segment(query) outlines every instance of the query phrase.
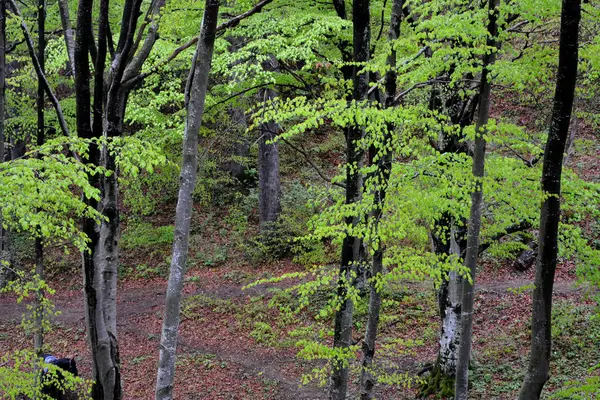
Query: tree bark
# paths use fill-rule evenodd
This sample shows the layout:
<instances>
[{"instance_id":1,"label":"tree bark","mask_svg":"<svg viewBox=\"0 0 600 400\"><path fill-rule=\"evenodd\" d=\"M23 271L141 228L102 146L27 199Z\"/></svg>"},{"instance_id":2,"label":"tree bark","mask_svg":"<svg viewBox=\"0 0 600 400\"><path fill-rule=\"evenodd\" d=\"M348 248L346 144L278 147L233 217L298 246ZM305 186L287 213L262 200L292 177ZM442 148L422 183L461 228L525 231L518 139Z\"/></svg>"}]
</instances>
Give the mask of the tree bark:
<instances>
[{"instance_id":1,"label":"tree bark","mask_svg":"<svg viewBox=\"0 0 600 400\"><path fill-rule=\"evenodd\" d=\"M6 9L5 0L0 0L0 163L5 162L5 143L6 139L5 130L5 99L6 77L5 67L6 61L6 34L5 30L6 26ZM2 215L0 211L0 262L7 261L7 232L2 225ZM0 289L4 287L5 281L5 269L0 269Z\"/></svg>"},{"instance_id":2,"label":"tree bark","mask_svg":"<svg viewBox=\"0 0 600 400\"><path fill-rule=\"evenodd\" d=\"M75 33L72 27L69 12L68 0L58 0L59 12L63 29L63 33L69 61L69 68L71 69L71 73L74 74L75 72L74 50L75 48Z\"/></svg>"},{"instance_id":3,"label":"tree bark","mask_svg":"<svg viewBox=\"0 0 600 400\"><path fill-rule=\"evenodd\" d=\"M107 400L120 399L122 395L117 341L107 328L102 306L103 302L101 289L102 271L98 264L97 256L100 243L100 238L96 222L89 218L83 221L83 232L90 238L89 249L82 254L83 262L85 309L88 338L92 356L92 375L95 382L92 388L92 398L96 400ZM77 129L80 137L88 139L101 137L102 117L99 109L104 85L103 72L104 60L99 60L102 55L96 57L95 79L94 124L91 119L92 112L91 99L89 59L90 46L93 40L91 31L92 21L93 0L79 0L77 17L77 32L74 51ZM102 0L99 26L100 32L106 32L108 21L108 0ZM97 146L91 146L87 161L95 165L99 165L99 152ZM100 180L97 175L92 175L88 178L93 186L100 186ZM88 205L97 209L97 201L90 199ZM100 38L100 52L105 51ZM106 35L100 34L101 39Z\"/></svg>"},{"instance_id":4,"label":"tree bark","mask_svg":"<svg viewBox=\"0 0 600 400\"><path fill-rule=\"evenodd\" d=\"M375 352L381 304L381 294L377 288L377 280L382 276L383 268L384 247L379 239L374 244L374 249L371 276L369 283L370 292L368 316L365 335L362 346L362 361L360 395L361 400L369 400L373 398L372 392L376 382L376 378L372 371L373 360ZM377 168L373 176L376 186L374 196L374 210L370 216L373 221L373 230L377 233L382 215L387 191L387 185L391 172L393 155L391 149L391 143L394 126L389 125L382 144L372 145L369 150L369 159L372 163L376 158ZM396 63L396 51L392 50L387 59L387 65L390 67L385 77L385 95L383 107L394 107L394 99L396 92L396 83L397 75L395 71ZM388 35L388 39L391 43L398 38L400 33L400 26L402 14L403 0L393 0L390 24Z\"/></svg>"},{"instance_id":5,"label":"tree bark","mask_svg":"<svg viewBox=\"0 0 600 400\"><path fill-rule=\"evenodd\" d=\"M353 284L353 270L356 270L356 264L360 259L362 239L347 234L343 240L341 254L341 261L338 284L337 297L340 304L335 316L334 337L334 348L344 350L350 348L352 336L353 302L347 298L347 286ZM346 204L351 204L359 200L362 183L362 179L358 170L363 158L363 151L357 146L357 142L362 138L364 130L358 126L353 126L348 129L346 133L347 164L346 171ZM353 0L353 38L354 54L353 58L356 63L365 63L369 60L370 44L370 0ZM333 363L329 395L330 400L341 400L346 399L349 374L349 369L346 361L335 359ZM362 66L354 65L352 73L353 83L353 100L360 101L367 99L369 77L367 72L360 72ZM360 218L359 216L345 218L345 223L349 226L357 224Z\"/></svg>"},{"instance_id":6,"label":"tree bark","mask_svg":"<svg viewBox=\"0 0 600 400\"><path fill-rule=\"evenodd\" d=\"M471 195L471 208L467 231L467 248L465 260L465 266L469 269L471 281L463 278L460 343L456 370L455 399L464 400L468 399L468 369L471 355L472 319L474 296L474 286L479 248L479 239L483 202L483 179L484 175L486 143L485 138L487 131L486 127L489 117L491 85L489 81L489 66L495 61L495 50L488 49L483 58L479 107L477 120L472 173L475 179L475 188ZM499 0L488 0L489 19L488 24L488 35L487 46L491 48L497 46L496 40L498 33L497 21Z\"/></svg>"},{"instance_id":7,"label":"tree bark","mask_svg":"<svg viewBox=\"0 0 600 400\"><path fill-rule=\"evenodd\" d=\"M535 288L533 292L532 329L530 360L519 395L520 400L538 400L549 375L549 365L551 354L551 322L552 296L558 249L558 233L560 218L560 203L562 164L574 100L578 62L578 33L581 16L581 0L563 0L562 5L558 71L551 123L545 149L541 183L542 192L544 196L541 206L538 253L536 267Z\"/></svg>"},{"instance_id":8,"label":"tree bark","mask_svg":"<svg viewBox=\"0 0 600 400\"><path fill-rule=\"evenodd\" d=\"M165 316L163 322L160 347L160 353L155 396L157 400L165 400L172 399L173 393L177 340L180 317L180 303L188 252L189 236L193 207L192 195L196 180L198 159L198 135L201 126L216 33L219 5L219 0L206 0L200 36L198 41L193 63L188 79L189 92L185 96L190 100L187 104L187 115L183 146L183 162L180 177L180 187L176 209L174 241L166 299Z\"/></svg>"},{"instance_id":9,"label":"tree bark","mask_svg":"<svg viewBox=\"0 0 600 400\"><path fill-rule=\"evenodd\" d=\"M281 211L280 199L281 197L281 189L279 171L279 154L278 143L274 141L280 130L279 124L273 122L262 122L259 128L260 137L258 147L258 165L259 187L259 220L261 232L270 229L277 220ZM277 93L272 89L266 89L259 91L264 103L275 98Z\"/></svg>"},{"instance_id":10,"label":"tree bark","mask_svg":"<svg viewBox=\"0 0 600 400\"><path fill-rule=\"evenodd\" d=\"M35 322L34 345L34 350L39 357L42 353L43 343L43 313L42 300L44 296L44 290L38 289L36 293L36 307ZM38 59L40 71L45 74L45 17L46 9L45 0L38 0ZM44 111L45 96L44 98L45 89L43 81L39 77L36 103L37 109L37 146L42 146L45 140ZM44 280L44 251L43 242L41 237L37 237L35 241L36 274L39 280Z\"/></svg>"}]
</instances>

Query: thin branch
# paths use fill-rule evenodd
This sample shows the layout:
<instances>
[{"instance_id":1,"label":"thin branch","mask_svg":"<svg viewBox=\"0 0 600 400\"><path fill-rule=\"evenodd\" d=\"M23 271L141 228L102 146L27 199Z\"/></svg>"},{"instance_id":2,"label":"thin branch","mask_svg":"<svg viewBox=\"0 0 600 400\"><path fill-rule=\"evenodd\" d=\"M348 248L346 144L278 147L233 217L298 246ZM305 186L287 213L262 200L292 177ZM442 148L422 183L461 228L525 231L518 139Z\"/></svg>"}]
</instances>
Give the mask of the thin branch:
<instances>
[{"instance_id":1,"label":"thin branch","mask_svg":"<svg viewBox=\"0 0 600 400\"><path fill-rule=\"evenodd\" d=\"M149 71L128 79L128 80L122 83L125 85L134 85L151 75L158 72L160 68L166 65L176 58L179 54L193 46L197 43L198 37L196 36L176 49L164 60L156 65ZM272 2L274 0L263 0L249 10L217 26L216 32L219 32L229 28L237 26L242 20L252 15L261 11L263 7Z\"/></svg>"},{"instance_id":2,"label":"thin branch","mask_svg":"<svg viewBox=\"0 0 600 400\"><path fill-rule=\"evenodd\" d=\"M518 30L521 27L525 25L529 24L530 21L526 20L523 20L516 24L506 30L508 32L514 32Z\"/></svg>"},{"instance_id":3,"label":"thin branch","mask_svg":"<svg viewBox=\"0 0 600 400\"><path fill-rule=\"evenodd\" d=\"M62 109L58 100L54 94L47 79L40 66L40 64L35 52L34 44L24 20L14 0L7 0L12 12L20 18L20 24L29 52L31 58L38 77L42 81L46 93L54 107L62 131L65 136L69 136L69 132L63 113Z\"/></svg>"},{"instance_id":4,"label":"thin branch","mask_svg":"<svg viewBox=\"0 0 600 400\"><path fill-rule=\"evenodd\" d=\"M256 89L271 85L271 83L263 83L243 90L232 95L214 104L213 104L206 108L206 112L207 112L211 109L219 105L227 102L232 99L250 91Z\"/></svg>"},{"instance_id":5,"label":"thin branch","mask_svg":"<svg viewBox=\"0 0 600 400\"><path fill-rule=\"evenodd\" d=\"M309 155L302 149L294 145L290 142L283 138L279 138L278 140L282 140L285 143L291 148L305 157L305 159L311 166L319 176L325 181L334 185L344 188L347 188L344 184L337 182L332 182L331 179L327 178L311 159Z\"/></svg>"},{"instance_id":6,"label":"thin branch","mask_svg":"<svg viewBox=\"0 0 600 400\"><path fill-rule=\"evenodd\" d=\"M394 103L396 103L402 98L414 90L418 88L420 88L431 85L437 83L444 83L447 81L443 81L438 79L434 79L423 82L417 83L412 86L394 97Z\"/></svg>"},{"instance_id":7,"label":"thin branch","mask_svg":"<svg viewBox=\"0 0 600 400\"><path fill-rule=\"evenodd\" d=\"M485 242L480 245L478 250L478 254L480 254L487 250L490 246L504 237L511 234L524 231L530 229L532 226L530 222L526 220L523 220L519 222L508 227L503 231L489 238Z\"/></svg>"}]
</instances>

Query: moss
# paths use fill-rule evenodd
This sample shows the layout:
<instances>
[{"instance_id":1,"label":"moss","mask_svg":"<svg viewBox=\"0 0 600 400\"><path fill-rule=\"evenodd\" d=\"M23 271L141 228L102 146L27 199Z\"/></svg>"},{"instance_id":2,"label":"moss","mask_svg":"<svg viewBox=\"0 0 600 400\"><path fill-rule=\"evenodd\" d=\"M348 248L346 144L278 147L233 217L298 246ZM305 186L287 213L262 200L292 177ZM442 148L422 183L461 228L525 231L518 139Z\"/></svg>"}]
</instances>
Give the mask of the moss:
<instances>
[{"instance_id":1,"label":"moss","mask_svg":"<svg viewBox=\"0 0 600 400\"><path fill-rule=\"evenodd\" d=\"M419 390L419 398L425 398L432 396L439 399L452 398L454 397L454 391L455 377L444 375L439 365L439 362L436 362L429 376L421 386Z\"/></svg>"}]
</instances>

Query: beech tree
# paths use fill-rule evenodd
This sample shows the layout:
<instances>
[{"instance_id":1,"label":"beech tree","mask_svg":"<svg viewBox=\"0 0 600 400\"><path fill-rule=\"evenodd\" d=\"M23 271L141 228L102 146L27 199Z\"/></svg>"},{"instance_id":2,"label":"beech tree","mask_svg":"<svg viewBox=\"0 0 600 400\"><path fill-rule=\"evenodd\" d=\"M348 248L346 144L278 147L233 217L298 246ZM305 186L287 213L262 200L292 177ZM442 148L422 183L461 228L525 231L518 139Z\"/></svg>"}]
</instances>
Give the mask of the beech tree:
<instances>
[{"instance_id":1,"label":"beech tree","mask_svg":"<svg viewBox=\"0 0 600 400\"><path fill-rule=\"evenodd\" d=\"M263 231L272 229L278 218L281 212L281 206L280 202L281 194L281 188L279 172L279 146L276 140L279 129L279 126L275 123L264 122L259 127L258 164L259 188L259 223ZM277 97L273 89L260 89L259 94L263 102L272 101Z\"/></svg>"},{"instance_id":2,"label":"beech tree","mask_svg":"<svg viewBox=\"0 0 600 400\"><path fill-rule=\"evenodd\" d=\"M335 316L334 337L333 348L341 351L339 359L334 360L329 397L333 400L341 400L346 398L349 379L349 372L348 363L344 356L352 342L352 331L353 301L348 292L348 287L353 286L357 276L358 265L361 261L362 241L359 237L349 234L343 240L341 251L341 259L338 282L337 296L339 303ZM352 98L355 102L361 102L367 98L369 75L362 67L369 60L371 34L370 27L370 0L354 0L352 10L353 36L353 60L352 81L353 85ZM359 125L349 126L345 133L346 137L346 183L345 198L346 204L356 203L359 199L362 187L362 181L360 169L363 162L364 152L358 147L358 143L363 137L363 128ZM361 216L348 216L345 221L348 226L357 225Z\"/></svg>"},{"instance_id":3,"label":"beech tree","mask_svg":"<svg viewBox=\"0 0 600 400\"><path fill-rule=\"evenodd\" d=\"M166 306L161 337L160 355L156 386L156 399L171 399L173 395L173 389L180 310L181 295L188 253L189 234L193 208L192 195L196 181L198 157L198 136L201 125L204 108L218 19L219 0L206 0L200 34L186 86L186 106L187 112L183 146L183 160L180 179L180 187L177 204L175 220L175 232L166 301Z\"/></svg>"},{"instance_id":4,"label":"beech tree","mask_svg":"<svg viewBox=\"0 0 600 400\"><path fill-rule=\"evenodd\" d=\"M489 121L491 85L489 73L489 67L494 62L495 56L496 38L498 34L498 0L489 0L488 5L489 20L488 25L488 37L487 44L489 48L484 56L482 65L480 99L478 107L478 116L475 131L474 151L472 172L475 179L475 184L471 197L471 207L468 225L466 254L465 259L465 266L469 268L470 275L468 279L463 279L462 296L460 344L457 363L455 399L468 399L468 368L471 356L472 320L474 296L474 286L478 255L483 204L483 193L482 182L485 167L486 135L486 126Z\"/></svg>"},{"instance_id":5,"label":"beech tree","mask_svg":"<svg viewBox=\"0 0 600 400\"><path fill-rule=\"evenodd\" d=\"M536 262L535 288L533 292L533 303L531 329L532 333L531 340L530 360L519 395L519 400L528 400L539 399L543 388L549 377L552 342L552 299L554 279L557 263L559 227L561 215L561 186L564 152L568 135L576 88L578 62L579 26L581 15L581 0L563 0L562 4L558 70L552 115L547 142L545 147L541 182L542 192L542 199L540 219L538 256Z\"/></svg>"},{"instance_id":6,"label":"beech tree","mask_svg":"<svg viewBox=\"0 0 600 400\"><path fill-rule=\"evenodd\" d=\"M372 371L375 352L381 305L382 300L381 295L382 287L379 283L384 271L383 266L384 248L377 237L378 224L382 217L388 182L391 173L393 156L391 149L392 137L395 126L391 124L386 128L390 131L384 133L383 143L374 143L369 147L368 158L371 165L376 165L375 171L366 180L375 180L374 189L374 209L371 216L375 240L371 242L372 252L372 267L370 272L369 287L370 291L369 300L369 308L364 340L362 346L362 363L360 396L361 400L369 400L373 398L372 394L376 379ZM382 103L385 108L395 107L396 83L397 77L395 72L397 56L392 44L392 48L386 62L390 68L385 75L385 93ZM403 0L393 0L388 35L388 39L391 43L399 37L402 14Z\"/></svg>"}]
</instances>

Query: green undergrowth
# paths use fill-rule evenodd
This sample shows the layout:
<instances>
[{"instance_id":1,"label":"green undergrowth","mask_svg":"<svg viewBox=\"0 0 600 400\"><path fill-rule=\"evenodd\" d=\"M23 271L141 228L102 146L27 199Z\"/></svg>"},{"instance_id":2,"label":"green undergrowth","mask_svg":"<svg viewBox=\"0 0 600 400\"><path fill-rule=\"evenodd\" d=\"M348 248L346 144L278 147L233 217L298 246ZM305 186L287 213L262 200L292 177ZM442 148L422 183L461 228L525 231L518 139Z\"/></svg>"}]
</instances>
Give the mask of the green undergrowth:
<instances>
[{"instance_id":1,"label":"green undergrowth","mask_svg":"<svg viewBox=\"0 0 600 400\"><path fill-rule=\"evenodd\" d=\"M121 246L125 249L142 249L157 246L170 245L173 243L174 233L174 227L171 225L155 227L152 224L144 222L138 222L129 225L123 233L121 240Z\"/></svg>"},{"instance_id":2,"label":"green undergrowth","mask_svg":"<svg viewBox=\"0 0 600 400\"><path fill-rule=\"evenodd\" d=\"M600 320L597 316L597 310L593 305L577 303L570 299L556 299L553 309L553 349L550 378L545 387L543 398L562 399L590 399L597 398L589 393L600 393L600 383L597 365L600 358ZM526 326L515 326L507 332L500 332L487 339L481 352L475 355L471 378L472 384L471 394L473 398L514 398L519 390L527 364L530 335L530 327Z\"/></svg>"}]
</instances>

